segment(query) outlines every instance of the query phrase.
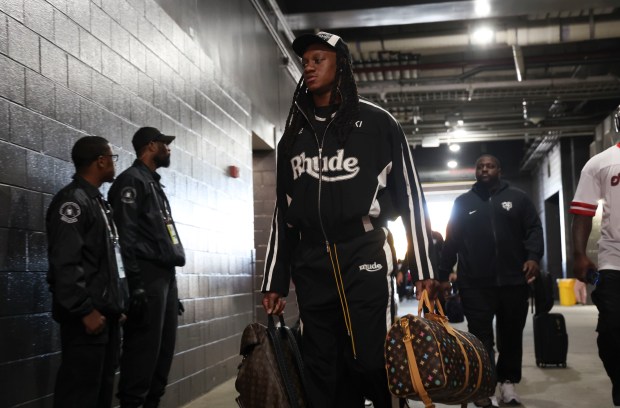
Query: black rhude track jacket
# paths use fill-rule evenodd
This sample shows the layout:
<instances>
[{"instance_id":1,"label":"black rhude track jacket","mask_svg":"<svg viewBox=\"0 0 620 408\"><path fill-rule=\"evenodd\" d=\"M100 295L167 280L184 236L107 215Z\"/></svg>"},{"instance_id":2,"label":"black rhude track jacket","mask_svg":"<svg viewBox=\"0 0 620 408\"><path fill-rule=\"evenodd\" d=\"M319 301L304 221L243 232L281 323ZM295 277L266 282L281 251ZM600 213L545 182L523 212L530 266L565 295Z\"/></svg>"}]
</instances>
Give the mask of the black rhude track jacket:
<instances>
[{"instance_id":1,"label":"black rhude track jacket","mask_svg":"<svg viewBox=\"0 0 620 408\"><path fill-rule=\"evenodd\" d=\"M443 248L439 270L442 278L446 279L458 257L457 271L459 287L482 287L526 284L525 276L522 270L524 263L528 260L539 262L544 252L544 242L541 221L532 202L523 191L510 186L507 182L501 181L498 190L492 195L477 182L471 190L456 199L447 229L447 235Z\"/></svg>"},{"instance_id":2,"label":"black rhude track jacket","mask_svg":"<svg viewBox=\"0 0 620 408\"><path fill-rule=\"evenodd\" d=\"M387 222L401 216L407 232L410 269L419 271L415 280L435 278L431 262L432 244L430 224L427 220L425 201L406 138L399 124L387 111L368 101L360 99L359 118L344 145L340 145L333 129L328 124L324 135L316 135L309 119L310 110L298 104L306 119L306 123L298 134L290 152L286 152L282 141L278 144L276 204L266 258L265 272L262 287L262 292L276 292L284 296L288 294L292 253L300 239L307 239L322 243L338 243L361 235L368 231L387 226ZM319 183L319 172L323 176Z\"/></svg>"}]
</instances>

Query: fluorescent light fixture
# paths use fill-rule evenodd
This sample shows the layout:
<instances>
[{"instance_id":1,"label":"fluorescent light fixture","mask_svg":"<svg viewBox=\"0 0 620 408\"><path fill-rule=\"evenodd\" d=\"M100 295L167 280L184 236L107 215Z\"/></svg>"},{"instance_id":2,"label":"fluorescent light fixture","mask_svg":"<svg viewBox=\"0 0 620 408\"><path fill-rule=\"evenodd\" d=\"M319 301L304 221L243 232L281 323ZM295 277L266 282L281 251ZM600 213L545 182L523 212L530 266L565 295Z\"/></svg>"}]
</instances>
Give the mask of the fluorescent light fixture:
<instances>
[{"instance_id":1,"label":"fluorescent light fixture","mask_svg":"<svg viewBox=\"0 0 620 408\"><path fill-rule=\"evenodd\" d=\"M449 147L450 151L454 152L458 152L460 149L460 145L458 144L450 144Z\"/></svg>"},{"instance_id":2,"label":"fluorescent light fixture","mask_svg":"<svg viewBox=\"0 0 620 408\"><path fill-rule=\"evenodd\" d=\"M462 137L466 136L467 132L465 129L460 128L453 131L452 134L455 137Z\"/></svg>"},{"instance_id":3,"label":"fluorescent light fixture","mask_svg":"<svg viewBox=\"0 0 620 408\"><path fill-rule=\"evenodd\" d=\"M458 163L456 161L452 160L448 162L447 161L447 166L452 169L457 167Z\"/></svg>"},{"instance_id":4,"label":"fluorescent light fixture","mask_svg":"<svg viewBox=\"0 0 620 408\"><path fill-rule=\"evenodd\" d=\"M440 146L440 142L439 137L435 136L427 136L422 139L422 147L427 148L435 147L439 147Z\"/></svg>"},{"instance_id":5,"label":"fluorescent light fixture","mask_svg":"<svg viewBox=\"0 0 620 408\"><path fill-rule=\"evenodd\" d=\"M477 0L475 3L474 7L476 16L482 18L486 17L490 15L491 9L490 3L486 0Z\"/></svg>"},{"instance_id":6,"label":"fluorescent light fixture","mask_svg":"<svg viewBox=\"0 0 620 408\"><path fill-rule=\"evenodd\" d=\"M480 44L482 45L491 43L494 39L495 34L491 27L483 26L476 29L472 34L472 43L476 44Z\"/></svg>"}]
</instances>

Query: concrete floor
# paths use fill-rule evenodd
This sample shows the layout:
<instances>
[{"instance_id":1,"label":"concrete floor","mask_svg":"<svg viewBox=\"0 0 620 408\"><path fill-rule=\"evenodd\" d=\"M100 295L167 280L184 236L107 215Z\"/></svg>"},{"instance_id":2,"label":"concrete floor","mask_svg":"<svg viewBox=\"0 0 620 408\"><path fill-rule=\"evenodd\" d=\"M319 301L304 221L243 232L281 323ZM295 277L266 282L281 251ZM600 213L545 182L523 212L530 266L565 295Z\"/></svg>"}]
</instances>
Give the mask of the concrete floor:
<instances>
[{"instance_id":1,"label":"concrete floor","mask_svg":"<svg viewBox=\"0 0 620 408\"><path fill-rule=\"evenodd\" d=\"M561 313L565 316L569 337L568 368L538 368L535 363L533 339L532 316L529 315L524 334L523 378L517 389L525 408L591 408L614 407L611 398L611 385L598 356L595 331L597 312L595 307L578 305L569 307L555 305L552 312ZM183 408L236 408L235 398L238 394L234 387L234 377ZM399 314L417 313L417 301L405 301L400 304ZM424 407L422 402L414 402L411 407L418 408ZM454 324L459 329L466 330L466 323ZM437 408L447 407L447 405L436 404ZM468 407L475 407L472 403Z\"/></svg>"}]
</instances>

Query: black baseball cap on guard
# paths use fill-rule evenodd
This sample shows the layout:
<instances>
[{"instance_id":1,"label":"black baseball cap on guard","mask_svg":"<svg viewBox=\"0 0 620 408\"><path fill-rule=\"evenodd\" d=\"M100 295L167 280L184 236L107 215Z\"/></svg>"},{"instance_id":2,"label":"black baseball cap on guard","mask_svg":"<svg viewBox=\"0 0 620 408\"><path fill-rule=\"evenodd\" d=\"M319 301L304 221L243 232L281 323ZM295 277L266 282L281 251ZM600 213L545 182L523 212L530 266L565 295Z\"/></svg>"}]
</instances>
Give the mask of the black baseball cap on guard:
<instances>
[{"instance_id":1,"label":"black baseball cap on guard","mask_svg":"<svg viewBox=\"0 0 620 408\"><path fill-rule=\"evenodd\" d=\"M153 141L157 141L162 142L166 144L170 144L177 137L162 134L158 129L151 127L142 127L136 131L134 135L132 140L132 144L136 152L139 152L142 147L148 144Z\"/></svg>"},{"instance_id":2,"label":"black baseball cap on guard","mask_svg":"<svg viewBox=\"0 0 620 408\"><path fill-rule=\"evenodd\" d=\"M299 57L303 57L303 54L310 45L315 44L324 44L338 51L339 50L351 61L351 56L347 45L341 37L327 32L319 32L315 34L304 34L299 36L293 41L292 48Z\"/></svg>"}]
</instances>

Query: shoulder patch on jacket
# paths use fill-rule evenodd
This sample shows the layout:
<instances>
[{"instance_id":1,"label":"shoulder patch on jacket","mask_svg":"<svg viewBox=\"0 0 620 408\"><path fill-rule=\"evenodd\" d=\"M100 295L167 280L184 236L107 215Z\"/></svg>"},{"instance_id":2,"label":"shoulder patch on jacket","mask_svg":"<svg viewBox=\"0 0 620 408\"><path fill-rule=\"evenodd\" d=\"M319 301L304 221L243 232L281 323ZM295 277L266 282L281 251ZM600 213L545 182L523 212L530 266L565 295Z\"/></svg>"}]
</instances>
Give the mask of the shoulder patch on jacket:
<instances>
[{"instance_id":1,"label":"shoulder patch on jacket","mask_svg":"<svg viewBox=\"0 0 620 408\"><path fill-rule=\"evenodd\" d=\"M121 201L124 203L129 204L133 204L135 201L137 194L135 187L127 186L121 190Z\"/></svg>"},{"instance_id":2,"label":"shoulder patch on jacket","mask_svg":"<svg viewBox=\"0 0 620 408\"><path fill-rule=\"evenodd\" d=\"M77 222L78 218L81 213L81 208L77 203L73 202L64 202L60 207L59 212L61 221L71 224Z\"/></svg>"}]
</instances>

